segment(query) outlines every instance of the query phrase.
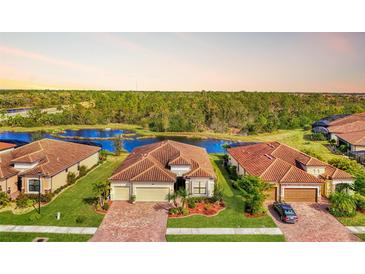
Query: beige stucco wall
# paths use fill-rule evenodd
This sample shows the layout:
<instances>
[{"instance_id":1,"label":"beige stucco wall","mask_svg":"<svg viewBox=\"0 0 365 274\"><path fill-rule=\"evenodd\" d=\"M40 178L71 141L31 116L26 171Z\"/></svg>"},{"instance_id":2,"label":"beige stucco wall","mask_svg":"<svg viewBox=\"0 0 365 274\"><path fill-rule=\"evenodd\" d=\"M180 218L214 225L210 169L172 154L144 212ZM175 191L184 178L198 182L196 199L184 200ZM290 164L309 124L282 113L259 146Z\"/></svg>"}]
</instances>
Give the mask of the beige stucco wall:
<instances>
[{"instance_id":1,"label":"beige stucco wall","mask_svg":"<svg viewBox=\"0 0 365 274\"><path fill-rule=\"evenodd\" d=\"M365 150L365 146L355 145L351 145L351 151L364 151Z\"/></svg>"},{"instance_id":2,"label":"beige stucco wall","mask_svg":"<svg viewBox=\"0 0 365 274\"><path fill-rule=\"evenodd\" d=\"M80 162L80 166L84 165L85 166L89 169L97 164L98 164L99 160L99 153L96 153L92 155L84 160L83 160Z\"/></svg>"},{"instance_id":3,"label":"beige stucco wall","mask_svg":"<svg viewBox=\"0 0 365 274\"><path fill-rule=\"evenodd\" d=\"M17 182L18 178L17 175L15 175L6 179L4 179L0 181L1 191L6 192L10 189L10 195L17 192L18 190L17 186Z\"/></svg>"}]
</instances>

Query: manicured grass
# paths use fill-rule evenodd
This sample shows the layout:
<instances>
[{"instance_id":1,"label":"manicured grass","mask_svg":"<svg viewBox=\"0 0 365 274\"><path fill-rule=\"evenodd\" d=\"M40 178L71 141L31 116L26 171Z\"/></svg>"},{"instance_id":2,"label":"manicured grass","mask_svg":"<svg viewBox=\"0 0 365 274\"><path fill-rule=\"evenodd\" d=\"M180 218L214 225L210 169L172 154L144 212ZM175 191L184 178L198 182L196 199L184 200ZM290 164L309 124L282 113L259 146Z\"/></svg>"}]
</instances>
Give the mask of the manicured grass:
<instances>
[{"instance_id":1,"label":"manicured grass","mask_svg":"<svg viewBox=\"0 0 365 274\"><path fill-rule=\"evenodd\" d=\"M0 213L0 224L13 225L42 225L65 226L81 226L98 227L103 218L103 215L95 213L91 205L87 204L84 199L94 196L92 190L93 182L106 180L112 173L126 156L128 154L124 154L118 157L109 156L107 161L88 174L58 196L48 205L41 208L41 213L40 217L35 210L26 214L19 215L15 215L10 211ZM79 216L82 216L86 219L81 223L77 223L75 219ZM57 221L55 217L57 212L61 212L61 219Z\"/></svg>"},{"instance_id":2,"label":"manicured grass","mask_svg":"<svg viewBox=\"0 0 365 274\"><path fill-rule=\"evenodd\" d=\"M365 214L363 213L357 212L357 214L353 217L337 217L337 218L340 222L346 226L365 226Z\"/></svg>"},{"instance_id":3,"label":"manicured grass","mask_svg":"<svg viewBox=\"0 0 365 274\"><path fill-rule=\"evenodd\" d=\"M228 175L226 171L222 166L222 155L210 154L211 160L214 167L217 178L217 183L222 187L226 209L221 212L216 216L212 217L200 216L193 216L184 218L176 219L169 218L168 223L168 227L187 228L195 228L208 227L212 228L217 227L233 227L237 228L242 227L274 227L276 226L272 219L267 214L261 217L251 218L246 217L243 213L243 202L242 198L235 189L232 188L227 181Z\"/></svg>"},{"instance_id":4,"label":"manicured grass","mask_svg":"<svg viewBox=\"0 0 365 274\"><path fill-rule=\"evenodd\" d=\"M166 235L166 240L169 242L284 242L285 240L282 235Z\"/></svg>"},{"instance_id":5,"label":"manicured grass","mask_svg":"<svg viewBox=\"0 0 365 274\"><path fill-rule=\"evenodd\" d=\"M359 237L362 241L365 241L365 234L355 234L355 236Z\"/></svg>"},{"instance_id":6,"label":"manicured grass","mask_svg":"<svg viewBox=\"0 0 365 274\"><path fill-rule=\"evenodd\" d=\"M85 242L89 240L92 236L93 235L77 234L66 234L44 233L33 233L13 232L0 232L0 242L32 242L36 237L48 238L48 242Z\"/></svg>"}]
</instances>

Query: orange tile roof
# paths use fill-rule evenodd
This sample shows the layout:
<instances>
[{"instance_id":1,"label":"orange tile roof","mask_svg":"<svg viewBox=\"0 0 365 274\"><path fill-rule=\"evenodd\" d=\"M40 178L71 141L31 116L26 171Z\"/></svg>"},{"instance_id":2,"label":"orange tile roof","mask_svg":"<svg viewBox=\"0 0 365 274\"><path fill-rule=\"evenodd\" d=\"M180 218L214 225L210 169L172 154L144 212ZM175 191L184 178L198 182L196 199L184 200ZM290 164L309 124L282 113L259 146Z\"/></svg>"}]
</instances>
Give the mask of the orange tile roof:
<instances>
[{"instance_id":1,"label":"orange tile roof","mask_svg":"<svg viewBox=\"0 0 365 274\"><path fill-rule=\"evenodd\" d=\"M339 170L319 160L286 145L278 142L270 142L246 146L230 148L229 147L228 152L249 174L260 177L266 181L286 183L323 183L322 178L318 178L308 173L301 169L301 165L306 166L326 166L324 177L327 178L334 179L353 178L350 174Z\"/></svg>"},{"instance_id":2,"label":"orange tile roof","mask_svg":"<svg viewBox=\"0 0 365 274\"><path fill-rule=\"evenodd\" d=\"M16 145L14 144L2 142L0 142L0 151L6 150L12 148L16 147Z\"/></svg>"},{"instance_id":3,"label":"orange tile roof","mask_svg":"<svg viewBox=\"0 0 365 274\"><path fill-rule=\"evenodd\" d=\"M9 169L16 174L18 173L22 175L34 175L40 172L45 176L53 176L71 166L98 152L101 149L98 147L50 139L43 139L23 146L6 153L0 154L1 164L2 168ZM17 162L22 163L28 163L39 162L35 168L23 171L20 173L11 167L12 164Z\"/></svg>"},{"instance_id":4,"label":"orange tile roof","mask_svg":"<svg viewBox=\"0 0 365 274\"><path fill-rule=\"evenodd\" d=\"M332 133L347 133L361 131L365 130L365 120L359 120L355 121L348 123L336 125L332 125L328 127L328 131Z\"/></svg>"},{"instance_id":5,"label":"orange tile roof","mask_svg":"<svg viewBox=\"0 0 365 274\"><path fill-rule=\"evenodd\" d=\"M203 148L174 141L168 140L151 144L135 148L132 152L119 167L118 167L110 178L110 180L141 182L176 182L176 174L170 171L169 165L191 165L191 170L183 176L187 177L206 177L215 178L215 174L207 153Z\"/></svg>"},{"instance_id":6,"label":"orange tile roof","mask_svg":"<svg viewBox=\"0 0 365 274\"><path fill-rule=\"evenodd\" d=\"M352 132L337 134L338 137L353 145L364 145L365 147L365 130L361 130L363 131Z\"/></svg>"}]
</instances>

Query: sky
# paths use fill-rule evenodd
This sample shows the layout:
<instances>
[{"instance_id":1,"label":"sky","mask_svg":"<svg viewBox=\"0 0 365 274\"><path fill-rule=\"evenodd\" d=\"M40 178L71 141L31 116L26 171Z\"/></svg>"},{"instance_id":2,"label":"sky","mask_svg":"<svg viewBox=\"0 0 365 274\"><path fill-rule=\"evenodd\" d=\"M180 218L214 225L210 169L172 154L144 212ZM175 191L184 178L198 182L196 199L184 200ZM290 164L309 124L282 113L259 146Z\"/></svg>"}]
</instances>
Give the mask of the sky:
<instances>
[{"instance_id":1,"label":"sky","mask_svg":"<svg viewBox=\"0 0 365 274\"><path fill-rule=\"evenodd\" d=\"M365 92L365 33L0 33L0 89L76 89L196 91L206 90L219 91L268 91L291 92Z\"/></svg>"}]
</instances>

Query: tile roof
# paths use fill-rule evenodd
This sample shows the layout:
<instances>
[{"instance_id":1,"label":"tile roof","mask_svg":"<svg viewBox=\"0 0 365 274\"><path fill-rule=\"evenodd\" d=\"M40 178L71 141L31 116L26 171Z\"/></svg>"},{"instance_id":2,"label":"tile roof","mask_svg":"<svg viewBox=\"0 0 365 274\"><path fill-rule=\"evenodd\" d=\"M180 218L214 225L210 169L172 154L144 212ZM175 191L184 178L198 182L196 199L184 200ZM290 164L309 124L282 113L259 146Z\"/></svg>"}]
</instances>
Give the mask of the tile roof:
<instances>
[{"instance_id":1,"label":"tile roof","mask_svg":"<svg viewBox=\"0 0 365 274\"><path fill-rule=\"evenodd\" d=\"M135 148L132 152L115 171L109 180L131 181L138 182L176 182L176 174L170 171L169 165L190 165L191 169L188 173L184 174L185 177L208 177L215 178L215 174L207 153L205 149L199 147L170 140L160 142L146 145Z\"/></svg>"},{"instance_id":2,"label":"tile roof","mask_svg":"<svg viewBox=\"0 0 365 274\"><path fill-rule=\"evenodd\" d=\"M273 182L292 183L322 183L324 178L335 179L349 179L353 177L350 174L333 167L300 151L278 142L269 142L267 143L263 143L240 147L229 148L228 152L250 175L258 176L267 181ZM325 166L325 174L323 174L323 178L318 178L308 173L301 169L301 165L306 166Z\"/></svg>"},{"instance_id":3,"label":"tile roof","mask_svg":"<svg viewBox=\"0 0 365 274\"><path fill-rule=\"evenodd\" d=\"M332 133L347 133L361 131L365 130L365 120L359 120L355 121L348 123L336 125L332 125L328 127L328 131Z\"/></svg>"},{"instance_id":4,"label":"tile roof","mask_svg":"<svg viewBox=\"0 0 365 274\"><path fill-rule=\"evenodd\" d=\"M34 175L40 172L45 176L53 176L71 166L98 152L101 149L98 147L50 139L42 139L15 149L7 153L0 154L1 167L17 174L18 173L22 175ZM12 164L17 162L22 163L30 163L39 162L35 168L20 172L11 167ZM0 171L0 177L2 175Z\"/></svg>"},{"instance_id":5,"label":"tile roof","mask_svg":"<svg viewBox=\"0 0 365 274\"><path fill-rule=\"evenodd\" d=\"M16 147L16 145L14 144L2 142L0 142L0 151L6 150L12 148Z\"/></svg>"},{"instance_id":6,"label":"tile roof","mask_svg":"<svg viewBox=\"0 0 365 274\"><path fill-rule=\"evenodd\" d=\"M365 147L365 128L364 130L355 132L351 132L345 133L337 134L338 137L353 145L364 145Z\"/></svg>"}]
</instances>

